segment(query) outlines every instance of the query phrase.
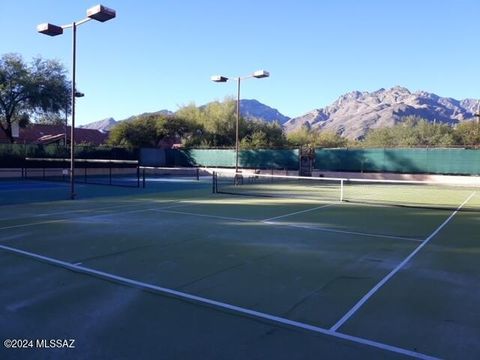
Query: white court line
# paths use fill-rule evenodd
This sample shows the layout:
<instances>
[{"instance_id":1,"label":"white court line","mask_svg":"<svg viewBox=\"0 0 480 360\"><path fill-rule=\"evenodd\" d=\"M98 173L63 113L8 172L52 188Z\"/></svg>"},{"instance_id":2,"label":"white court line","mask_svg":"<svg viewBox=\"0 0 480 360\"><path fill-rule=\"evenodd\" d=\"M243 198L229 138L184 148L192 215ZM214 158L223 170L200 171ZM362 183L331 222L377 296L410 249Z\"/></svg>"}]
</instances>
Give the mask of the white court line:
<instances>
[{"instance_id":1,"label":"white court line","mask_svg":"<svg viewBox=\"0 0 480 360\"><path fill-rule=\"evenodd\" d=\"M335 324L329 329L335 332L339 328L355 314L359 309L365 303L387 282L397 273L403 268L405 264L411 260L423 247L443 229L464 205L474 196L476 192L473 192L440 226L436 229L406 258L395 268L378 283L365 295Z\"/></svg>"},{"instance_id":2,"label":"white court line","mask_svg":"<svg viewBox=\"0 0 480 360\"><path fill-rule=\"evenodd\" d=\"M99 214L89 215L85 215L54 220L49 220L29 223L23 224L0 227L0 230L5 230L15 228L26 227L45 224L52 223L73 221L81 219L106 216L119 215L140 212L145 212L158 209L146 208L144 209L133 210L127 211L118 212ZM130 207L140 205L146 205L144 204L133 204L129 205L124 205L120 206L108 207L93 209L81 209L62 212L47 214L33 215L32 217L46 216L53 215L58 215L72 213L94 211L98 211L112 209L122 207ZM160 208L157 210L163 209L167 209L191 205L192 204L184 204L178 205L178 204ZM178 203L179 201L173 200L165 203ZM13 220L11 218L7 220Z\"/></svg>"},{"instance_id":3,"label":"white court line","mask_svg":"<svg viewBox=\"0 0 480 360\"><path fill-rule=\"evenodd\" d=\"M149 210L160 212L170 213L179 214L200 217L212 218L226 220L230 220L242 222L257 222L257 220L253 220L238 218L230 217L218 216L214 215L200 214L188 212L179 211L165 210L167 208L155 209L153 208Z\"/></svg>"},{"instance_id":4,"label":"white court line","mask_svg":"<svg viewBox=\"0 0 480 360\"><path fill-rule=\"evenodd\" d=\"M120 212L122 213L116 213L100 214L80 216L76 217L66 218L55 220L49 220L23 224L0 227L0 230L6 230L16 228L26 227L38 225L49 224L49 223L70 222L68 221L74 222L78 220L97 217L117 215L127 214L141 212L146 212L152 210L148 208L146 209L135 210ZM2 241L1 237L0 241Z\"/></svg>"},{"instance_id":5,"label":"white court line","mask_svg":"<svg viewBox=\"0 0 480 360\"><path fill-rule=\"evenodd\" d=\"M276 323L317 333L384 350L420 359L429 360L439 360L431 356L406 349L358 337L340 333L313 325L308 324L273 315L234 305L190 294L172 289L150 284L105 272L70 263L60 260L18 249L2 245L0 245L0 249L9 252L35 259L67 269L72 271L94 276L103 279L146 290L155 292L169 296L196 303L209 305L217 309L230 311L239 314Z\"/></svg>"},{"instance_id":6,"label":"white court line","mask_svg":"<svg viewBox=\"0 0 480 360\"><path fill-rule=\"evenodd\" d=\"M177 208L189 206L193 206L202 205L198 203L194 203L188 202L192 200L179 200L175 202L177 204L163 207L155 208L159 210L166 209Z\"/></svg>"},{"instance_id":7,"label":"white court line","mask_svg":"<svg viewBox=\"0 0 480 360\"><path fill-rule=\"evenodd\" d=\"M139 202L132 204L133 203L128 203L120 205L107 206L96 208L87 208L67 210L61 211L51 212L47 212L31 215L27 215L32 218L37 217L46 217L50 216L77 213L108 210L119 208L124 208L145 205L145 201ZM22 219L26 216L21 217L16 216L16 217L3 218L3 220L9 220ZM89 205L91 201L89 200L78 200L83 205ZM166 201L161 204L169 204L173 202L178 202L178 200L172 200ZM149 200L147 203L153 202L155 203L157 202Z\"/></svg>"},{"instance_id":8,"label":"white court line","mask_svg":"<svg viewBox=\"0 0 480 360\"><path fill-rule=\"evenodd\" d=\"M15 225L0 227L0 230L4 230L16 228L26 227L38 225L53 223L62 222L68 221L70 219L60 219L58 220L53 220L43 221L31 223Z\"/></svg>"},{"instance_id":9,"label":"white court line","mask_svg":"<svg viewBox=\"0 0 480 360\"><path fill-rule=\"evenodd\" d=\"M164 210L165 208L160 209L150 208L151 211L170 213L184 215L217 219L234 221L245 222L261 223L274 226L279 226L301 228L320 231L325 232L340 233L345 234L356 235L368 237L383 238L410 241L419 242L423 241L420 239L390 235L377 234L349 231L326 228L304 225L295 224L278 222L274 222L263 220L259 220L239 218L195 213L180 211L176 211Z\"/></svg>"},{"instance_id":10,"label":"white court line","mask_svg":"<svg viewBox=\"0 0 480 360\"><path fill-rule=\"evenodd\" d=\"M145 205L144 203L140 202L133 204L126 204L96 208L92 208L88 209L89 208L61 211L49 213L43 213L35 215L32 215L32 217L42 217L65 214L74 213L88 212L97 211L109 210L119 208L124 208L136 206ZM87 204L84 205L88 205L88 202ZM171 202L166 202L169 203Z\"/></svg>"},{"instance_id":11,"label":"white court line","mask_svg":"<svg viewBox=\"0 0 480 360\"><path fill-rule=\"evenodd\" d=\"M97 217L113 215L119 215L140 212L145 212L154 210L159 211L167 209L198 205L196 204L188 203L187 200L171 200L160 204L169 204L173 203L176 204L157 208L149 208L110 213L89 215L53 220L49 220L24 224L0 227L0 230L4 230L12 228L33 226L39 224L52 223L66 221L73 221L77 219ZM45 214L32 215L32 217L39 217L72 213L93 212L118 208L124 208L136 206L145 205L144 203L121 205L92 209L81 209ZM185 213L185 214L201 216L193 213ZM245 219L234 219L240 221L249 221ZM18 219L20 218L10 218L7 220ZM151 201L146 204L150 205Z\"/></svg>"},{"instance_id":12,"label":"white court line","mask_svg":"<svg viewBox=\"0 0 480 360\"><path fill-rule=\"evenodd\" d=\"M136 200L139 202L132 204L126 204L111 206L97 208L89 209L81 209L69 210L61 212L48 213L44 213L36 215L32 215L32 217L40 217L45 216L60 215L70 213L82 212L97 211L107 210L119 208L125 208L129 207L151 205L151 203L160 205L171 204L177 204L186 200L169 200L164 202L158 203L154 200L144 200L146 201ZM187 206L187 205L182 204L180 205L174 205L163 207L164 208ZM88 206L88 202L84 204Z\"/></svg>"},{"instance_id":13,"label":"white court line","mask_svg":"<svg viewBox=\"0 0 480 360\"><path fill-rule=\"evenodd\" d=\"M267 224L283 226L308 229L320 231L324 232L328 232L346 234L363 236L367 237L386 238L392 239L403 240L418 242L422 242L424 240L415 238L398 236L390 235L379 234L359 232L342 230L329 228L320 227L304 225L288 223L276 222L263 221L263 223Z\"/></svg>"},{"instance_id":14,"label":"white court line","mask_svg":"<svg viewBox=\"0 0 480 360\"><path fill-rule=\"evenodd\" d=\"M30 189L31 190L37 190L46 191L44 190L50 191L52 190L59 191L59 188L64 189L66 189L66 187L61 186L58 186L54 187L50 187L38 188ZM24 192L29 189L27 189L0 189L0 192L8 193L11 192Z\"/></svg>"},{"instance_id":15,"label":"white court line","mask_svg":"<svg viewBox=\"0 0 480 360\"><path fill-rule=\"evenodd\" d=\"M338 203L330 203L332 204L328 204L312 208L287 214L270 218L262 220L260 221L267 222L273 220L274 220L291 216L298 214L299 214L316 210L323 208L334 206L340 204Z\"/></svg>"},{"instance_id":16,"label":"white court line","mask_svg":"<svg viewBox=\"0 0 480 360\"><path fill-rule=\"evenodd\" d=\"M106 214L101 214L89 215L74 217L60 219L54 220L49 220L29 223L23 224L0 227L0 230L5 230L17 228L27 227L46 224L73 221L89 218L107 216L127 214L139 212L156 211L160 211L164 209L183 207L192 205L196 204L187 203L183 203L188 200L173 200L166 203L175 203L175 205L168 206L157 208L150 208L135 210L119 212L115 212ZM62 213L80 212L90 211L87 209L80 209L76 210L68 211ZM229 220L246 221L250 221L245 219L236 219L232 218ZM190 213L185 213L184 214L190 215L203 216L198 214ZM129 207L137 205L132 204L130 205L126 205L123 207ZM97 210L102 210L100 209L94 209ZM178 203L183 202L180 204Z\"/></svg>"},{"instance_id":17,"label":"white court line","mask_svg":"<svg viewBox=\"0 0 480 360\"><path fill-rule=\"evenodd\" d=\"M100 217L109 217L119 215L130 214L143 212L147 212L151 210L150 208L145 208L147 209L139 209L126 211L110 213L106 213L90 215L87 214L83 216L79 216L70 218L64 219L64 221L69 221L74 222L78 220L85 219Z\"/></svg>"}]
</instances>

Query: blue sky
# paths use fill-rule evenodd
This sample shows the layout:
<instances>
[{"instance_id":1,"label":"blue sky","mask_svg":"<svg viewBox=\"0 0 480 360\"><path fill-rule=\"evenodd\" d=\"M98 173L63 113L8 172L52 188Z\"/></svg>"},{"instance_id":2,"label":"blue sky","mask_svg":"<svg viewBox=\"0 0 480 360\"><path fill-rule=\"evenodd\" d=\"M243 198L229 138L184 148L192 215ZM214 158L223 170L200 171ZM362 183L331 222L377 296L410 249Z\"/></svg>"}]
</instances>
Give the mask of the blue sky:
<instances>
[{"instance_id":1,"label":"blue sky","mask_svg":"<svg viewBox=\"0 0 480 360\"><path fill-rule=\"evenodd\" d=\"M242 84L242 98L254 98L291 117L331 104L340 95L353 90L369 91L401 85L413 91L424 90L459 99L480 97L480 66L479 25L480 1L473 0L244 0L240 2L213 0L196 1L192 0L106 0L102 4L117 10L117 18L105 23L92 21L79 27L77 35L77 88L87 95L77 101L77 123L82 124L112 116L118 120L140 113L164 109L175 110L192 102L200 105L236 94L235 83L218 84L210 81L210 76L216 74L231 76L246 75L258 69L268 70L272 76L264 80L250 79ZM71 66L71 31L66 31L63 36L49 37L36 33L36 25L45 22L61 25L84 18L86 9L98 3L84 0L0 0L0 55L12 52L21 54L27 62L36 56L60 60L69 70Z\"/></svg>"}]
</instances>

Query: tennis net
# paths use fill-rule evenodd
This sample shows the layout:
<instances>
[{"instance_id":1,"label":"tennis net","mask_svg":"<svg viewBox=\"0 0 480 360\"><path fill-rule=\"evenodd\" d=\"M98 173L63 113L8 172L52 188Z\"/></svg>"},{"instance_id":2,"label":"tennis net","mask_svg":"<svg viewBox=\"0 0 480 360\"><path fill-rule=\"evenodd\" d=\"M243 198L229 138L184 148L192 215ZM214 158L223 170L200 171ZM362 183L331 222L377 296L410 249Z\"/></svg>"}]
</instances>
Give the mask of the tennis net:
<instances>
[{"instance_id":1,"label":"tennis net","mask_svg":"<svg viewBox=\"0 0 480 360\"><path fill-rule=\"evenodd\" d=\"M422 181L385 180L334 178L289 176L262 174L246 174L220 173L216 172L213 176L213 192L217 193L261 197L283 197L293 199L305 199L322 201L332 201L358 203L382 204L396 206L442 209L455 209L472 193L480 190L479 186L468 186L437 183Z\"/></svg>"},{"instance_id":2,"label":"tennis net","mask_svg":"<svg viewBox=\"0 0 480 360\"><path fill-rule=\"evenodd\" d=\"M200 180L200 169L197 167L160 167L140 166L141 176L148 181L176 179L193 180Z\"/></svg>"},{"instance_id":3,"label":"tennis net","mask_svg":"<svg viewBox=\"0 0 480 360\"><path fill-rule=\"evenodd\" d=\"M133 187L141 187L141 182L138 161L134 160L89 159L75 159L75 182L79 183ZM59 181L69 181L70 177L70 159L56 158L25 158L24 178L34 180Z\"/></svg>"}]
</instances>

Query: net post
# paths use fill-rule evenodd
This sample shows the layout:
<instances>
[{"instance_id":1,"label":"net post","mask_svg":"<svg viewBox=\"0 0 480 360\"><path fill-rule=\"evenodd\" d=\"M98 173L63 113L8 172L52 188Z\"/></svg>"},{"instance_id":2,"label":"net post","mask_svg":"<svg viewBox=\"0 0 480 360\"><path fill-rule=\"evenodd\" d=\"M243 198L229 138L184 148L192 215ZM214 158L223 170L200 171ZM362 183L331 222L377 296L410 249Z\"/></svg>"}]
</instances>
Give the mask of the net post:
<instances>
[{"instance_id":1,"label":"net post","mask_svg":"<svg viewBox=\"0 0 480 360\"><path fill-rule=\"evenodd\" d=\"M212 174L212 193L214 193L214 195L217 191L217 185L216 187L217 177L215 170Z\"/></svg>"},{"instance_id":2,"label":"net post","mask_svg":"<svg viewBox=\"0 0 480 360\"><path fill-rule=\"evenodd\" d=\"M147 187L146 186L146 171L144 167L143 169L142 174L143 188Z\"/></svg>"},{"instance_id":3,"label":"net post","mask_svg":"<svg viewBox=\"0 0 480 360\"><path fill-rule=\"evenodd\" d=\"M199 178L199 169L197 166L196 170L195 175L196 173L196 179L198 182Z\"/></svg>"},{"instance_id":4,"label":"net post","mask_svg":"<svg viewBox=\"0 0 480 360\"><path fill-rule=\"evenodd\" d=\"M109 185L112 185L112 165L113 164L109 163Z\"/></svg>"},{"instance_id":5,"label":"net post","mask_svg":"<svg viewBox=\"0 0 480 360\"><path fill-rule=\"evenodd\" d=\"M85 183L89 182L87 180L87 168L85 164L84 171L84 181Z\"/></svg>"},{"instance_id":6,"label":"net post","mask_svg":"<svg viewBox=\"0 0 480 360\"><path fill-rule=\"evenodd\" d=\"M136 168L137 182L137 188L140 188L140 168L137 164Z\"/></svg>"},{"instance_id":7,"label":"net post","mask_svg":"<svg viewBox=\"0 0 480 360\"><path fill-rule=\"evenodd\" d=\"M344 179L341 179L340 182L340 202L343 202L344 198Z\"/></svg>"}]
</instances>

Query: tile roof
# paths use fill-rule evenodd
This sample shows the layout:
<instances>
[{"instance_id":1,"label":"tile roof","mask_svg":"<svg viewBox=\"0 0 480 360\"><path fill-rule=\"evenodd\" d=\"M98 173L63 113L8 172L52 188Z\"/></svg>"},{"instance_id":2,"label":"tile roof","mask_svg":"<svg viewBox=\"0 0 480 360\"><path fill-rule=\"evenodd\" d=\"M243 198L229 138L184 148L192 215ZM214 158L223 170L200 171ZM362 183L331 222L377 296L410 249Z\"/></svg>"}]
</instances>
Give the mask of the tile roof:
<instances>
[{"instance_id":1,"label":"tile roof","mask_svg":"<svg viewBox=\"0 0 480 360\"><path fill-rule=\"evenodd\" d=\"M18 143L47 144L57 142L63 142L66 133L68 143L70 140L70 126L66 127L62 125L31 124L25 128L21 128L19 136L15 141ZM75 128L75 144L87 143L95 145L105 144L108 138L108 133L93 129ZM9 142L4 132L0 130L0 142L2 143Z\"/></svg>"}]
</instances>

